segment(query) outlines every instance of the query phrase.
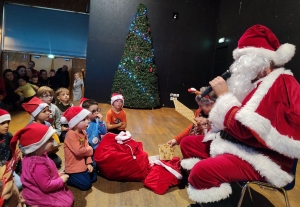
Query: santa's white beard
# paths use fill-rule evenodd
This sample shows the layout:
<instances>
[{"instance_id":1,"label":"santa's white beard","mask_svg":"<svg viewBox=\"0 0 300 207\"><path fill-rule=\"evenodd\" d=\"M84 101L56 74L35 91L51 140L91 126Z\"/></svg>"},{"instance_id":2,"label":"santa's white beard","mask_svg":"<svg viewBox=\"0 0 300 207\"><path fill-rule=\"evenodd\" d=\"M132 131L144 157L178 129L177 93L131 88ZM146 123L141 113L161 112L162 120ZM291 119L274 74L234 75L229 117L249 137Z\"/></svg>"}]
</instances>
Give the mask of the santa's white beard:
<instances>
[{"instance_id":1,"label":"santa's white beard","mask_svg":"<svg viewBox=\"0 0 300 207\"><path fill-rule=\"evenodd\" d=\"M241 102L242 102L245 97L250 91L254 89L255 85L252 82L257 76L260 73L266 68L271 66L268 59L260 57L254 54L248 54L242 56L238 59L234 61L234 62L230 67L231 76L227 81L228 88L231 93Z\"/></svg>"}]
</instances>

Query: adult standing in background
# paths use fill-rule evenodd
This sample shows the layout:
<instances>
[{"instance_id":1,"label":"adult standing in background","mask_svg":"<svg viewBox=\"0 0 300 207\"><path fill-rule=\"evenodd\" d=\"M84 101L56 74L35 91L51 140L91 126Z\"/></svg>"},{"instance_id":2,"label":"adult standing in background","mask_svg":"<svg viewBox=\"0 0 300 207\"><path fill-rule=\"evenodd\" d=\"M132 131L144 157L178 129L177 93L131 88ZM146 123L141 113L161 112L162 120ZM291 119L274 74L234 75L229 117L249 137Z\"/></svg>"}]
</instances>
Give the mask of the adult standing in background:
<instances>
[{"instance_id":1,"label":"adult standing in background","mask_svg":"<svg viewBox=\"0 0 300 207\"><path fill-rule=\"evenodd\" d=\"M27 81L28 82L29 80L26 74L26 67L23 65L19 65L15 71L14 72L15 77L17 80L21 78Z\"/></svg>"},{"instance_id":2,"label":"adult standing in background","mask_svg":"<svg viewBox=\"0 0 300 207\"><path fill-rule=\"evenodd\" d=\"M54 69L51 69L49 73L49 77L50 75L49 80L49 87L53 89L54 91L55 93L58 88L57 84L58 85L56 81L55 74L56 73Z\"/></svg>"},{"instance_id":3,"label":"adult standing in background","mask_svg":"<svg viewBox=\"0 0 300 207\"><path fill-rule=\"evenodd\" d=\"M6 94L6 95L2 101L4 104L6 109L9 110L15 107L16 108L20 106L20 100L19 102L20 96L14 92L18 87L18 83L16 78L15 78L12 70L10 69L5 69L3 72L3 78L5 86Z\"/></svg>"},{"instance_id":4,"label":"adult standing in background","mask_svg":"<svg viewBox=\"0 0 300 207\"><path fill-rule=\"evenodd\" d=\"M78 101L83 97L83 93L84 83L82 79L80 77L79 72L76 72L74 75L73 93L73 101Z\"/></svg>"},{"instance_id":5,"label":"adult standing in background","mask_svg":"<svg viewBox=\"0 0 300 207\"><path fill-rule=\"evenodd\" d=\"M47 75L47 71L45 69L41 69L40 72L39 82L41 85L42 86L49 86L49 79Z\"/></svg>"},{"instance_id":6,"label":"adult standing in background","mask_svg":"<svg viewBox=\"0 0 300 207\"><path fill-rule=\"evenodd\" d=\"M39 70L38 72L35 68L34 70L35 64L35 62L33 61L29 61L28 63L28 67L27 68L32 70L32 74L35 75L37 75L39 78Z\"/></svg>"},{"instance_id":7,"label":"adult standing in background","mask_svg":"<svg viewBox=\"0 0 300 207\"><path fill-rule=\"evenodd\" d=\"M56 73L55 76L56 82L58 86L58 88L62 87L67 88L69 88L70 80L68 69L68 66L67 65L63 65L62 68L59 68Z\"/></svg>"}]
</instances>

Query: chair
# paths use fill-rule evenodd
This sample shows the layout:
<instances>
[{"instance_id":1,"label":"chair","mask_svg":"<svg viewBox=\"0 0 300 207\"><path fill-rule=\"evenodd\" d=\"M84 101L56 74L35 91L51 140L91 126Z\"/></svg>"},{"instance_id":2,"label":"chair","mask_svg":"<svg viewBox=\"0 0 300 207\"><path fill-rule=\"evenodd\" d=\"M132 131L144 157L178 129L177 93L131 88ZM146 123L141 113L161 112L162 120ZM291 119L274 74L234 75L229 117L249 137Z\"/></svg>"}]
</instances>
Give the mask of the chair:
<instances>
[{"instance_id":1,"label":"chair","mask_svg":"<svg viewBox=\"0 0 300 207\"><path fill-rule=\"evenodd\" d=\"M250 184L255 184L259 186L260 188L264 189L271 189L274 191L279 190L277 191L282 192L285 198L286 206L289 207L290 207L290 205L287 193L286 191L293 189L295 185L295 178L292 182L281 188L279 187L277 187L271 184L266 182L254 181L249 181L243 184L240 183L242 182L238 182L238 186L239 184L242 188L241 196L238 205L238 207L241 207L246 189L248 189L248 190L252 204L253 206L253 202L251 192L249 185ZM294 159L294 160L291 173L295 176L296 175L296 171L298 159Z\"/></svg>"}]
</instances>

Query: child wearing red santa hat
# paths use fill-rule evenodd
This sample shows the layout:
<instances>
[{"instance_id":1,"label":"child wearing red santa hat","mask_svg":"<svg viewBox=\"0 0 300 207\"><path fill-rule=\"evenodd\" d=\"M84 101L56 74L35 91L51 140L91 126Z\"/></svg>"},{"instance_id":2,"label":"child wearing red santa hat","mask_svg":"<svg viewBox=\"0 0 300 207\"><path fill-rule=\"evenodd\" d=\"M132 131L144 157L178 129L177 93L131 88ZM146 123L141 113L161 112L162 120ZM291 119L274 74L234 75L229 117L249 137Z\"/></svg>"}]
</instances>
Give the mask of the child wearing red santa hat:
<instances>
[{"instance_id":1,"label":"child wearing red santa hat","mask_svg":"<svg viewBox=\"0 0 300 207\"><path fill-rule=\"evenodd\" d=\"M92 157L93 153L93 149L90 145L89 147L86 131L89 122L88 117L91 112L79 106L74 106L67 109L62 115L61 122L67 122L70 128L66 135L64 143L65 165L65 171L69 176L67 184L81 190L88 190L92 187L92 183L97 181L97 174L95 170L94 172Z\"/></svg>"},{"instance_id":2,"label":"child wearing red santa hat","mask_svg":"<svg viewBox=\"0 0 300 207\"><path fill-rule=\"evenodd\" d=\"M6 164L6 162L10 160L12 158L12 154L13 154L10 147L10 142L12 138L12 134L8 131L11 118L10 114L6 111L2 109L0 109L0 167ZM22 187L22 183L21 183L19 175L14 172L14 182L18 189L20 190ZM18 163L18 169L20 164L21 166L21 163Z\"/></svg>"},{"instance_id":3,"label":"child wearing red santa hat","mask_svg":"<svg viewBox=\"0 0 300 207\"><path fill-rule=\"evenodd\" d=\"M106 117L106 123L108 132L118 134L123 131L126 131L127 123L126 118L126 114L124 110L123 111L124 102L124 98L121 94L113 93L111 98L111 102L112 108L107 112Z\"/></svg>"},{"instance_id":4,"label":"child wearing red santa hat","mask_svg":"<svg viewBox=\"0 0 300 207\"><path fill-rule=\"evenodd\" d=\"M34 97L27 103L23 103L22 106L29 114L31 114L33 120L29 122L29 124L36 123L45 124L43 125L51 126L51 125L48 121L50 115L49 106L48 104L43 102L43 101L36 97ZM55 142L55 148L53 148L53 151L49 152L48 151L48 156L52 159L55 164L56 164L57 168L60 168L62 162L61 158L55 153L58 151L58 146L60 143L59 139L56 133L54 134Z\"/></svg>"},{"instance_id":5,"label":"child wearing red santa hat","mask_svg":"<svg viewBox=\"0 0 300 207\"><path fill-rule=\"evenodd\" d=\"M67 174L58 172L56 167L52 160L48 157L47 152L52 150L54 140L53 135L56 131L51 127L37 123L33 123L18 131L13 137L10 144L13 151L15 151L18 141L22 145L25 156L23 157L22 164L22 169L21 180L23 187L22 195L26 201L26 204L33 206L45 206L68 207L72 206L74 198L72 192L64 185L69 176Z\"/></svg>"},{"instance_id":6,"label":"child wearing red santa hat","mask_svg":"<svg viewBox=\"0 0 300 207\"><path fill-rule=\"evenodd\" d=\"M198 104L198 108L195 112L195 116L194 120L196 124L192 123L179 134L174 138L170 140L166 143L172 147L176 145L180 145L181 141L186 138L186 137L191 135L195 137L197 135L202 135L210 129L210 123L208 119L208 115L215 102L216 98L217 98L213 91L209 93L210 94L204 97L200 97L201 93L207 89L207 87L203 87L198 91L189 89L189 92L192 92L196 94L195 100ZM198 141L195 140L197 143Z\"/></svg>"}]
</instances>

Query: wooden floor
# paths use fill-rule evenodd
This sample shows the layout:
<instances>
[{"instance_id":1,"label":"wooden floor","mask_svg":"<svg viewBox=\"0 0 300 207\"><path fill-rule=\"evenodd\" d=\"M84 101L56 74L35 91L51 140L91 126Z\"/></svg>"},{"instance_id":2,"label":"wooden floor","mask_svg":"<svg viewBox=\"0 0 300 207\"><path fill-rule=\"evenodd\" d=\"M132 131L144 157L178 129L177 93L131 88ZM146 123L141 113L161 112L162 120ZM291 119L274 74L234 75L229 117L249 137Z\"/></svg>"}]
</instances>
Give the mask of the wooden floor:
<instances>
[{"instance_id":1,"label":"wooden floor","mask_svg":"<svg viewBox=\"0 0 300 207\"><path fill-rule=\"evenodd\" d=\"M75 197L75 207L94 207L98 206L103 207L185 207L194 202L189 199L187 195L186 189L179 189L176 187L171 188L165 195L158 195L145 188L141 182L120 182L110 181L98 176L98 180L89 191L81 191L74 188L70 187ZM144 149L150 156L158 154L158 144L165 143L176 135L190 123L188 120L179 114L172 108L162 108L151 110L125 109L127 116L127 130L131 133L133 138L143 143ZM252 194L254 201L254 206L259 206L268 207L273 206L280 207L285 206L284 198L280 192L267 190L262 190L258 187L253 186ZM10 127L10 132L14 134L28 123L30 116L25 112L12 113L12 121ZM296 178L296 185L294 189L288 192L289 199L292 207L300 206L300 190L299 186L300 178L300 170L298 166L298 172ZM240 195L240 188L233 183L233 194L232 198L233 206L235 206ZM104 116L111 106L108 104L99 104L102 110ZM249 196L246 196L242 206L251 206ZM62 159L64 164L63 148L61 147L58 154ZM182 158L178 145L175 150L176 155Z\"/></svg>"}]
</instances>

